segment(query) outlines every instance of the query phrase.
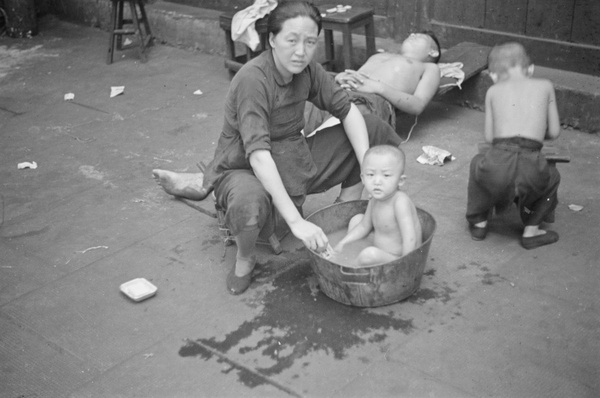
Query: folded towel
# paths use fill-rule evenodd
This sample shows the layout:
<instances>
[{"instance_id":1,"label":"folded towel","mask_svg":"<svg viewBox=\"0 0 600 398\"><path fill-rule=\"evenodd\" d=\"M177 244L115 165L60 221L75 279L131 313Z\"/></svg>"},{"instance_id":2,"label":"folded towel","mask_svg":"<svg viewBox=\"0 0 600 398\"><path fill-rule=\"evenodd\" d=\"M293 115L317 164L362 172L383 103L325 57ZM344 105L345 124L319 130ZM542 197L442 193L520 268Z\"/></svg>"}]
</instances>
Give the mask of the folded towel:
<instances>
[{"instance_id":1,"label":"folded towel","mask_svg":"<svg viewBox=\"0 0 600 398\"><path fill-rule=\"evenodd\" d=\"M440 71L441 77L448 77L453 78L457 80L456 82L452 83L445 84L439 87L453 86L457 86L462 90L461 83L464 81L465 75L464 71L462 69L464 65L458 61L453 63L442 63L438 64Z\"/></svg>"}]
</instances>

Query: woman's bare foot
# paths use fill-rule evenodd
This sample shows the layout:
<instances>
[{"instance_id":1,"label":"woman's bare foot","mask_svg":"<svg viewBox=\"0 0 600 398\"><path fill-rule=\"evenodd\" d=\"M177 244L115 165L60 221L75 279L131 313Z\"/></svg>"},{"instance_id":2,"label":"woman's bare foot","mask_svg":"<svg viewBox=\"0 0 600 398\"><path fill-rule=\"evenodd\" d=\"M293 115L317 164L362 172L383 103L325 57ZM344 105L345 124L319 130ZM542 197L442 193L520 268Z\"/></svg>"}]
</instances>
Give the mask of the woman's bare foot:
<instances>
[{"instance_id":1,"label":"woman's bare foot","mask_svg":"<svg viewBox=\"0 0 600 398\"><path fill-rule=\"evenodd\" d=\"M204 173L179 173L158 169L154 169L152 172L155 180L167 193L179 197L199 201L204 199L211 192L203 187L203 183Z\"/></svg>"}]
</instances>

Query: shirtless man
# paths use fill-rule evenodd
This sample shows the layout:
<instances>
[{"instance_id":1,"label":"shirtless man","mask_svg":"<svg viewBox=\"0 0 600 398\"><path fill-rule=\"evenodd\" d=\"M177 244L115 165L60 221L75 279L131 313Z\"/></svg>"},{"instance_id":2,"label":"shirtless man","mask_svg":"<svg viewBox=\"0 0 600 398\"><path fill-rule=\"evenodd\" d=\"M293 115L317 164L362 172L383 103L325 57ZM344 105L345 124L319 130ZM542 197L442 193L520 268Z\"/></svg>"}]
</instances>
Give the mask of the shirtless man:
<instances>
[{"instance_id":1,"label":"shirtless man","mask_svg":"<svg viewBox=\"0 0 600 398\"><path fill-rule=\"evenodd\" d=\"M363 114L371 113L376 115L388 123L395 129L396 114L395 109L410 115L420 115L437 92L440 82L440 71L437 63L440 58L440 45L434 34L430 32L412 33L401 45L399 53L385 52L374 54L357 71L347 70L336 75L335 81L351 93L352 100ZM310 132L320 125L328 116L323 113L315 112L315 108L308 104L305 113L306 124L305 131Z\"/></svg>"},{"instance_id":2,"label":"shirtless man","mask_svg":"<svg viewBox=\"0 0 600 398\"><path fill-rule=\"evenodd\" d=\"M413 33L403 41L399 54L385 52L373 54L358 71L347 70L337 75L335 79L342 87L356 92L378 94L387 100L396 108L407 113L417 115L421 113L434 96L439 86L440 76L440 71L437 65L440 57L440 49L438 41L432 33Z\"/></svg>"}]
</instances>

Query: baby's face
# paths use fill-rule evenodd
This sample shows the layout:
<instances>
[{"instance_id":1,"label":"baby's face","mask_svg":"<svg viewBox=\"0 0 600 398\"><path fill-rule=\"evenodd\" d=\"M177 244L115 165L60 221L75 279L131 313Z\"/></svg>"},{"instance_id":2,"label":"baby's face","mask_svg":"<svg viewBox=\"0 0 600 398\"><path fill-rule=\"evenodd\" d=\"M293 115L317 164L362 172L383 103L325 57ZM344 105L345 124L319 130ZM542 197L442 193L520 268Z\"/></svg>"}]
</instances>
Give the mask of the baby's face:
<instances>
[{"instance_id":1,"label":"baby's face","mask_svg":"<svg viewBox=\"0 0 600 398\"><path fill-rule=\"evenodd\" d=\"M372 197L378 200L384 200L394 195L403 180L403 171L396 158L390 155L378 155L374 156L367 156L363 163L362 172L361 176L366 189Z\"/></svg>"}]
</instances>

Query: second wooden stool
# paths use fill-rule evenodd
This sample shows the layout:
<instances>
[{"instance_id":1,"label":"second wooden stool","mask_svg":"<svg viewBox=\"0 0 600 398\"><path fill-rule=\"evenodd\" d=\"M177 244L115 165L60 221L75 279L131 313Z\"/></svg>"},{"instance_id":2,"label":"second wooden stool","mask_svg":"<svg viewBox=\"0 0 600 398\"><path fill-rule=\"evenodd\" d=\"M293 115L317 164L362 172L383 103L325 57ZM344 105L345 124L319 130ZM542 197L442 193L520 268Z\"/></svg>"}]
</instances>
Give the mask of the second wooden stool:
<instances>
[{"instance_id":1,"label":"second wooden stool","mask_svg":"<svg viewBox=\"0 0 600 398\"><path fill-rule=\"evenodd\" d=\"M152 40L152 36L144 5L143 0L111 0L112 4L112 10L109 35L109 45L107 57L107 64L113 63L113 54L115 50L123 50L128 48L123 45L122 36L133 35L137 35L139 42L137 45L141 62L147 61L146 51ZM130 18L124 18L124 4L126 1L129 5L130 11Z\"/></svg>"}]
</instances>

